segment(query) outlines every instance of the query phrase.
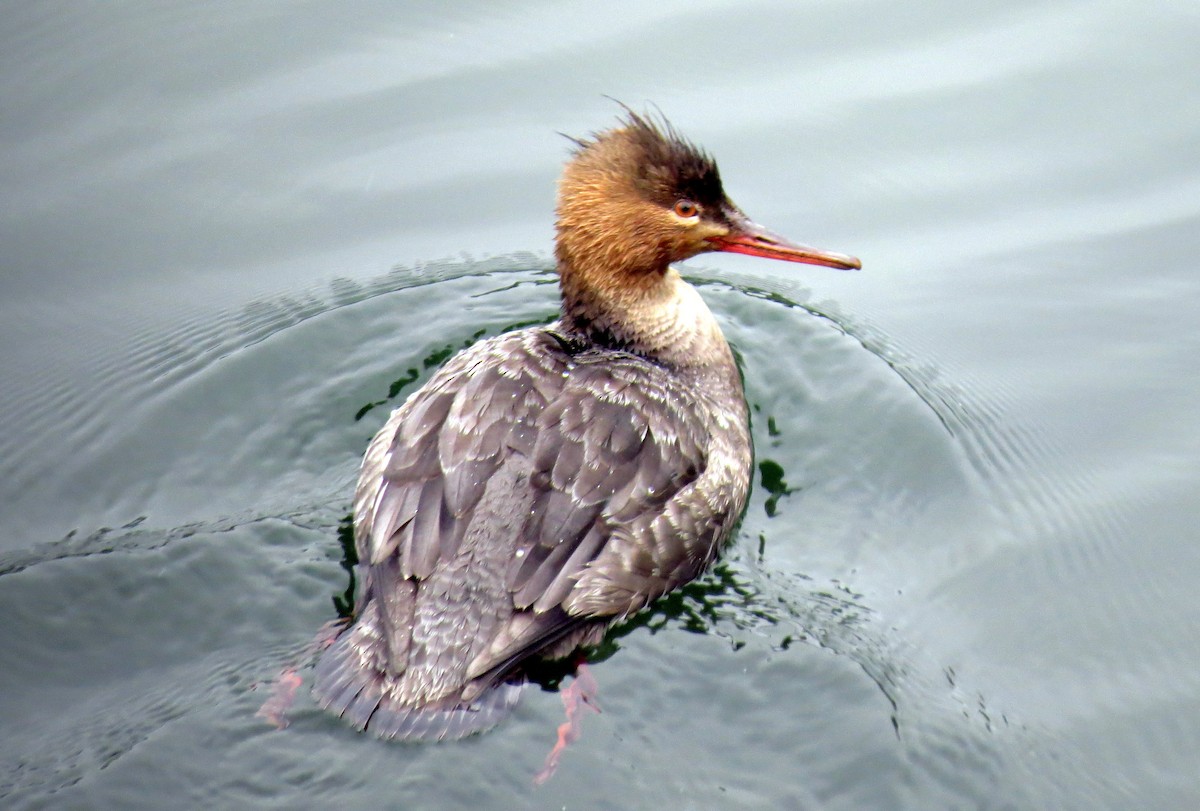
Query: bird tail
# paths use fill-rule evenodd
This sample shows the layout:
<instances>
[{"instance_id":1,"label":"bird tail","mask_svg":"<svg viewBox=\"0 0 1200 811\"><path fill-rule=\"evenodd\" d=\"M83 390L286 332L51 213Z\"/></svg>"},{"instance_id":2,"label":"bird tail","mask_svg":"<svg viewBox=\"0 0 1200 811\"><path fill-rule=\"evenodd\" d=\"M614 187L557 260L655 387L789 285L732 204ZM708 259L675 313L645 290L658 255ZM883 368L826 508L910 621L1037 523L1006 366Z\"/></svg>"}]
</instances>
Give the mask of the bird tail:
<instances>
[{"instance_id":1,"label":"bird tail","mask_svg":"<svg viewBox=\"0 0 1200 811\"><path fill-rule=\"evenodd\" d=\"M454 700L420 706L401 703L394 688L396 678L373 664L372 659L384 659L371 654L382 641L365 617L360 616L359 621L342 633L323 654L316 667L314 694L322 707L346 719L359 730L366 730L384 739L411 740L452 740L488 730L509 714L518 702L522 685L504 682L492 686L469 702Z\"/></svg>"}]
</instances>

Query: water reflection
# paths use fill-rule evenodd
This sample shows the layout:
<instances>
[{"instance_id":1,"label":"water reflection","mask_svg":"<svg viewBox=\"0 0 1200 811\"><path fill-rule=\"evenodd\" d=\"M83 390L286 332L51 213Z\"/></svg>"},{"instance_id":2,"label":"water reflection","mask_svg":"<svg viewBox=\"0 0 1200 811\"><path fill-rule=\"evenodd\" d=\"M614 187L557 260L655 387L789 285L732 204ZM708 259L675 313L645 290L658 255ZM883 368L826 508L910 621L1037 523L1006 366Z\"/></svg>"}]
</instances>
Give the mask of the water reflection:
<instances>
[{"instance_id":1,"label":"water reflection","mask_svg":"<svg viewBox=\"0 0 1200 811\"><path fill-rule=\"evenodd\" d=\"M454 353L471 345L487 334L487 329L481 329L476 332L460 346L449 344L433 351L422 359L420 369L413 367L408 368L405 374L390 383L386 397L363 405L354 415L355 421L361 420L365 415L375 408L386 404L395 399L420 378L423 372L427 372L438 368Z\"/></svg>"},{"instance_id":2,"label":"water reflection","mask_svg":"<svg viewBox=\"0 0 1200 811\"><path fill-rule=\"evenodd\" d=\"M769 495L763 505L768 518L774 518L778 511L779 499L792 494L795 490L789 487L784 478L784 470L779 463L769 459L764 459L758 463L760 478L760 485Z\"/></svg>"}]
</instances>

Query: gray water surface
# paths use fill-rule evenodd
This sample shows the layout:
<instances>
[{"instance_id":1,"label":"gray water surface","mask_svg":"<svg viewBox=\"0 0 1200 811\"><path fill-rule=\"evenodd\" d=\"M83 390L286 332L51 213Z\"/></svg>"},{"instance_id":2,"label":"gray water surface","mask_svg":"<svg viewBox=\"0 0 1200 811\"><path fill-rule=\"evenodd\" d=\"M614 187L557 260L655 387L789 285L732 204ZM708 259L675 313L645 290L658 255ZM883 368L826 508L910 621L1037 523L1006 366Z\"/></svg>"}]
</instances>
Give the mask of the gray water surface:
<instances>
[{"instance_id":1,"label":"gray water surface","mask_svg":"<svg viewBox=\"0 0 1200 811\"><path fill-rule=\"evenodd\" d=\"M133 2L118 4L4 4L0 33L0 610L0 804L7 808L404 808L1193 809L1200 806L1200 510L1200 273L1200 14L1193 3L473 3L207 6ZM315 708L304 683L283 731L254 716L281 669L296 665L349 586L339 541L362 448L387 414L449 354L483 336L553 317L557 303L550 255L555 177L571 146L560 136L610 127L620 110L605 94L640 108L653 105L718 158L728 193L756 219L795 239L862 257L860 274L709 254L683 267L719 318L743 365L757 451L755 487L741 530L713 574L620 627L594 663L600 704L546 786L532 786L564 712L556 692L529 688L514 716L489 734L450 745L389 745L359 734Z\"/></svg>"}]
</instances>

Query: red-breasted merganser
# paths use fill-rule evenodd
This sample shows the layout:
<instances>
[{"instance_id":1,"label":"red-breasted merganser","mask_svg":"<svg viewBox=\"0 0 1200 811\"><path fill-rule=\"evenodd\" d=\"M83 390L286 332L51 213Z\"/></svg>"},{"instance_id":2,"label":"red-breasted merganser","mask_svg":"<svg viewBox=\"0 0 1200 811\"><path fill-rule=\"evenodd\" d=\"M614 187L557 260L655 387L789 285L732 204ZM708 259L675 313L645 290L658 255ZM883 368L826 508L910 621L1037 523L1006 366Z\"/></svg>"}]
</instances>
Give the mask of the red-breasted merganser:
<instances>
[{"instance_id":1,"label":"red-breasted merganser","mask_svg":"<svg viewBox=\"0 0 1200 811\"><path fill-rule=\"evenodd\" d=\"M730 349L704 300L670 265L706 251L725 251L845 269L860 268L858 259L794 244L750 221L726 196L714 161L664 123L662 127L631 111L618 127L581 141L559 184L556 250L562 305L560 320L482 341L454 357L392 415L367 448L353 504L360 581L354 621L321 657L314 689L322 706L387 739L457 738L492 727L515 703L527 661L565 657L600 640L606 627L701 574L717 555L745 507L751 476L751 442L742 383Z\"/></svg>"}]
</instances>

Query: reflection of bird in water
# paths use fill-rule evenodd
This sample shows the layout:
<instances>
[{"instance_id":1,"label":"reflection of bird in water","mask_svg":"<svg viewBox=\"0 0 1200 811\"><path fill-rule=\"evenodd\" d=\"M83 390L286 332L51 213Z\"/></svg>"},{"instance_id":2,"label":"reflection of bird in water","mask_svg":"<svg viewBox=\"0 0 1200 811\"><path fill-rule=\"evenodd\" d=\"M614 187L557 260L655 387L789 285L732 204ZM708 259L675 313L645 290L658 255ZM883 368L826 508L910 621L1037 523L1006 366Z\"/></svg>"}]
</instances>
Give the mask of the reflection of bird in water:
<instances>
[{"instance_id":1,"label":"reflection of bird in water","mask_svg":"<svg viewBox=\"0 0 1200 811\"><path fill-rule=\"evenodd\" d=\"M725 196L714 161L673 132L631 112L619 127L581 142L560 183L556 250L563 316L548 326L520 330L478 343L452 359L390 418L368 446L355 496L355 533L361 580L355 620L325 652L318 666L315 690L322 705L385 738L455 738L491 727L514 705L527 661L565 657L601 638L607 626L705 571L743 510L750 482L751 448L743 390L731 352L708 306L669 264L708 251L725 251L840 268L858 268L858 260L793 244L751 222Z\"/></svg>"}]
</instances>

